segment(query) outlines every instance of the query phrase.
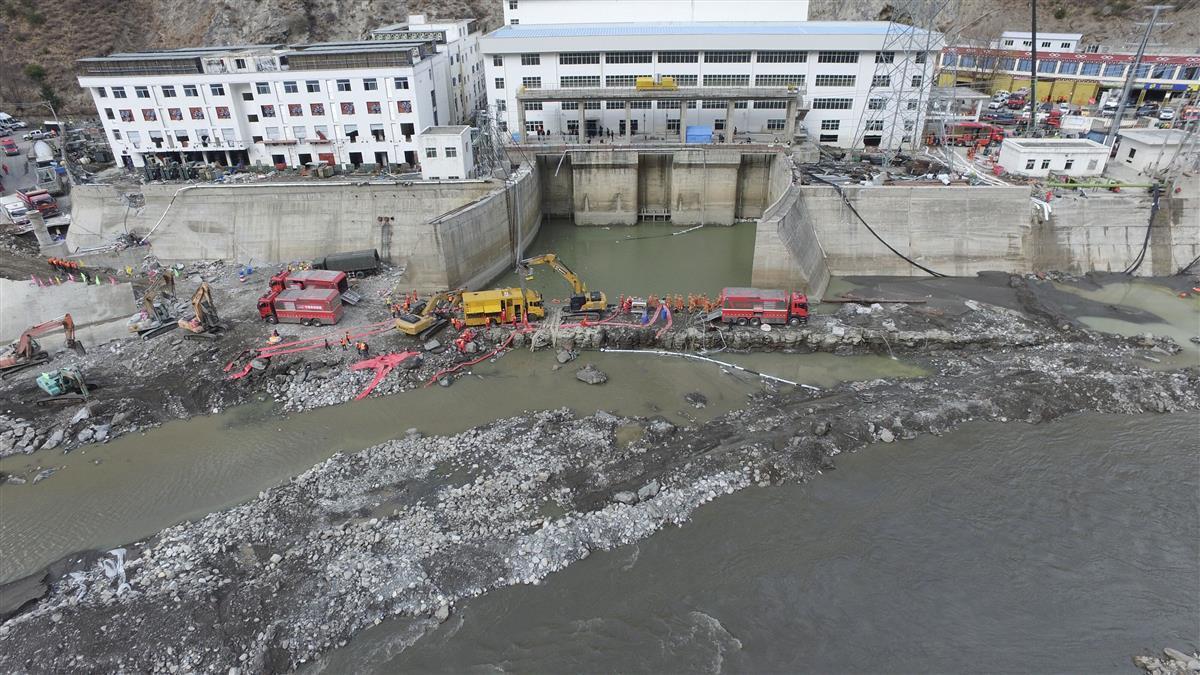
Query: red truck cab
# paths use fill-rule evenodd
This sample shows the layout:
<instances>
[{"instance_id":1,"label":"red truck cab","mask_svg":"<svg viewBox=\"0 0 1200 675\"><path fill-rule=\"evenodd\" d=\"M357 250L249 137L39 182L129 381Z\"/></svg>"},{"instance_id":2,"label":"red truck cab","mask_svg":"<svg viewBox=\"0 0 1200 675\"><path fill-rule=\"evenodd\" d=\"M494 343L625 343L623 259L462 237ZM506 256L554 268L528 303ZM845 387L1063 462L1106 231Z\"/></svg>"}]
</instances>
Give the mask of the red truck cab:
<instances>
[{"instance_id":1,"label":"red truck cab","mask_svg":"<svg viewBox=\"0 0 1200 675\"><path fill-rule=\"evenodd\" d=\"M26 206L30 210L36 209L45 218L61 215L57 202L49 192L43 189L26 192L22 192L18 191L16 194Z\"/></svg>"},{"instance_id":2,"label":"red truck cab","mask_svg":"<svg viewBox=\"0 0 1200 675\"><path fill-rule=\"evenodd\" d=\"M280 290L274 290L259 298L257 305L260 317L269 323L296 323L317 326L338 324L343 314L343 307L338 291L334 288L288 288Z\"/></svg>"},{"instance_id":3,"label":"red truck cab","mask_svg":"<svg viewBox=\"0 0 1200 675\"><path fill-rule=\"evenodd\" d=\"M349 288L348 278L345 272L328 270L301 270L299 271L285 271L271 277L269 284L271 291L284 290L290 288L300 289L315 288L324 288L337 290L339 294L347 292Z\"/></svg>"},{"instance_id":4,"label":"red truck cab","mask_svg":"<svg viewBox=\"0 0 1200 675\"><path fill-rule=\"evenodd\" d=\"M723 289L719 300L720 310L720 320L725 323L738 325L779 324L799 325L807 323L809 315L808 297L803 293L764 289L731 287Z\"/></svg>"},{"instance_id":5,"label":"red truck cab","mask_svg":"<svg viewBox=\"0 0 1200 675\"><path fill-rule=\"evenodd\" d=\"M20 152L19 148L15 140L10 137L0 138L0 149L2 149L5 155L10 156L18 155Z\"/></svg>"}]
</instances>

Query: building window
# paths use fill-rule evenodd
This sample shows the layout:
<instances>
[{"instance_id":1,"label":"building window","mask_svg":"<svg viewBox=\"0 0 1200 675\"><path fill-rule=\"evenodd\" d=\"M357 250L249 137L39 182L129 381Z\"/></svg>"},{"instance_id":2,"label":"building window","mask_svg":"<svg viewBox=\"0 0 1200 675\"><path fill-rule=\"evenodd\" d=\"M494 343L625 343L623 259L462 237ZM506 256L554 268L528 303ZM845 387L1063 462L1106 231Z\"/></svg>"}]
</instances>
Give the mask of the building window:
<instances>
[{"instance_id":1,"label":"building window","mask_svg":"<svg viewBox=\"0 0 1200 675\"><path fill-rule=\"evenodd\" d=\"M1049 41L1044 41L1041 43L1041 47L1045 48L1049 48L1051 46L1051 42Z\"/></svg>"},{"instance_id":2,"label":"building window","mask_svg":"<svg viewBox=\"0 0 1200 675\"><path fill-rule=\"evenodd\" d=\"M676 118L677 119L668 119L666 127L668 132L679 132L680 124L680 120ZM661 102L660 105L661 108Z\"/></svg>"},{"instance_id":3,"label":"building window","mask_svg":"<svg viewBox=\"0 0 1200 675\"><path fill-rule=\"evenodd\" d=\"M1060 49L1070 49L1072 43L1068 42L1061 42L1060 45Z\"/></svg>"},{"instance_id":4,"label":"building window","mask_svg":"<svg viewBox=\"0 0 1200 675\"><path fill-rule=\"evenodd\" d=\"M247 118L248 122L255 123L259 122L259 116L256 114L247 114Z\"/></svg>"},{"instance_id":5,"label":"building window","mask_svg":"<svg viewBox=\"0 0 1200 675\"><path fill-rule=\"evenodd\" d=\"M883 120L867 120L865 127L865 131L877 131L879 132L883 131Z\"/></svg>"},{"instance_id":6,"label":"building window","mask_svg":"<svg viewBox=\"0 0 1200 675\"><path fill-rule=\"evenodd\" d=\"M598 76L564 76L560 77L559 86L562 88L600 87L600 77Z\"/></svg>"},{"instance_id":7,"label":"building window","mask_svg":"<svg viewBox=\"0 0 1200 675\"><path fill-rule=\"evenodd\" d=\"M168 116L170 120L177 121L183 121L183 116L181 108L168 108Z\"/></svg>"},{"instance_id":8,"label":"building window","mask_svg":"<svg viewBox=\"0 0 1200 675\"><path fill-rule=\"evenodd\" d=\"M725 50L721 51L704 51L704 63L750 63L751 52L747 51L732 51Z\"/></svg>"},{"instance_id":9,"label":"building window","mask_svg":"<svg viewBox=\"0 0 1200 675\"><path fill-rule=\"evenodd\" d=\"M397 112L404 114L412 113L412 106L410 101L397 101Z\"/></svg>"},{"instance_id":10,"label":"building window","mask_svg":"<svg viewBox=\"0 0 1200 675\"><path fill-rule=\"evenodd\" d=\"M874 75L872 81L872 87L890 87L890 75Z\"/></svg>"},{"instance_id":11,"label":"building window","mask_svg":"<svg viewBox=\"0 0 1200 675\"><path fill-rule=\"evenodd\" d=\"M269 83L264 82L260 82L255 85L257 94L267 95L271 93L271 88Z\"/></svg>"},{"instance_id":12,"label":"building window","mask_svg":"<svg viewBox=\"0 0 1200 675\"><path fill-rule=\"evenodd\" d=\"M767 100L757 100L753 102L753 109L787 109L787 101Z\"/></svg>"},{"instance_id":13,"label":"building window","mask_svg":"<svg viewBox=\"0 0 1200 675\"><path fill-rule=\"evenodd\" d=\"M867 110L880 110L884 109L886 103L886 99L882 98L875 97L868 100Z\"/></svg>"},{"instance_id":14,"label":"building window","mask_svg":"<svg viewBox=\"0 0 1200 675\"><path fill-rule=\"evenodd\" d=\"M526 88L541 88L541 78L537 76L532 77L522 77L522 86Z\"/></svg>"},{"instance_id":15,"label":"building window","mask_svg":"<svg viewBox=\"0 0 1200 675\"><path fill-rule=\"evenodd\" d=\"M297 103L288 104L288 113L289 117L299 117L303 116L303 104Z\"/></svg>"},{"instance_id":16,"label":"building window","mask_svg":"<svg viewBox=\"0 0 1200 675\"><path fill-rule=\"evenodd\" d=\"M630 101L630 109L651 109L651 101Z\"/></svg>"},{"instance_id":17,"label":"building window","mask_svg":"<svg viewBox=\"0 0 1200 675\"><path fill-rule=\"evenodd\" d=\"M702 102L702 109L718 109L722 110L727 108L728 101L716 100L706 100Z\"/></svg>"},{"instance_id":18,"label":"building window","mask_svg":"<svg viewBox=\"0 0 1200 675\"><path fill-rule=\"evenodd\" d=\"M318 93L321 91L320 86L320 82L317 80L310 80L306 82L306 91L309 93Z\"/></svg>"},{"instance_id":19,"label":"building window","mask_svg":"<svg viewBox=\"0 0 1200 675\"><path fill-rule=\"evenodd\" d=\"M1156 79L1173 79L1173 76L1176 70L1176 66L1172 64L1160 64L1154 66L1151 74L1151 78Z\"/></svg>"},{"instance_id":20,"label":"building window","mask_svg":"<svg viewBox=\"0 0 1200 675\"><path fill-rule=\"evenodd\" d=\"M510 20L510 25L519 25L519 19L515 19L515 18Z\"/></svg>"},{"instance_id":21,"label":"building window","mask_svg":"<svg viewBox=\"0 0 1200 675\"><path fill-rule=\"evenodd\" d=\"M170 85L166 85L162 87L162 91L163 97L167 98L171 98L176 97L175 87Z\"/></svg>"},{"instance_id":22,"label":"building window","mask_svg":"<svg viewBox=\"0 0 1200 675\"><path fill-rule=\"evenodd\" d=\"M839 139L839 134L819 134L819 143L837 143Z\"/></svg>"},{"instance_id":23,"label":"building window","mask_svg":"<svg viewBox=\"0 0 1200 675\"><path fill-rule=\"evenodd\" d=\"M370 127L370 133L373 139L377 142L385 142L385 133L383 124L372 124Z\"/></svg>"},{"instance_id":24,"label":"building window","mask_svg":"<svg viewBox=\"0 0 1200 675\"><path fill-rule=\"evenodd\" d=\"M495 78L494 84L496 89L503 89L505 85L504 78Z\"/></svg>"},{"instance_id":25,"label":"building window","mask_svg":"<svg viewBox=\"0 0 1200 675\"><path fill-rule=\"evenodd\" d=\"M1057 70L1058 62L1053 60L1043 60L1038 62L1038 72L1045 74L1054 74Z\"/></svg>"},{"instance_id":26,"label":"building window","mask_svg":"<svg viewBox=\"0 0 1200 675\"><path fill-rule=\"evenodd\" d=\"M260 105L262 117L267 118L272 118L276 117L276 111L274 105Z\"/></svg>"},{"instance_id":27,"label":"building window","mask_svg":"<svg viewBox=\"0 0 1200 675\"><path fill-rule=\"evenodd\" d=\"M342 92L347 92L351 91L351 85L349 79L340 79L336 81L336 87L337 91Z\"/></svg>"},{"instance_id":28,"label":"building window","mask_svg":"<svg viewBox=\"0 0 1200 675\"><path fill-rule=\"evenodd\" d=\"M658 54L658 63L697 63L699 59L699 52L695 51L660 51Z\"/></svg>"},{"instance_id":29,"label":"building window","mask_svg":"<svg viewBox=\"0 0 1200 675\"><path fill-rule=\"evenodd\" d=\"M368 78L363 80L363 89L366 91L378 90L378 84L377 79L373 78Z\"/></svg>"},{"instance_id":30,"label":"building window","mask_svg":"<svg viewBox=\"0 0 1200 675\"><path fill-rule=\"evenodd\" d=\"M929 52L919 52L915 55L914 60L916 64L924 64L928 62Z\"/></svg>"},{"instance_id":31,"label":"building window","mask_svg":"<svg viewBox=\"0 0 1200 675\"><path fill-rule=\"evenodd\" d=\"M614 52L605 54L605 63L611 64L632 63L652 63L652 53L648 51L627 51L625 52Z\"/></svg>"},{"instance_id":32,"label":"building window","mask_svg":"<svg viewBox=\"0 0 1200 675\"><path fill-rule=\"evenodd\" d=\"M204 113L204 109L201 107L190 107L189 110L190 118L193 120L202 120L205 118Z\"/></svg>"},{"instance_id":33,"label":"building window","mask_svg":"<svg viewBox=\"0 0 1200 675\"><path fill-rule=\"evenodd\" d=\"M821 121L821 130L826 131L835 131L840 130L840 119L826 119Z\"/></svg>"},{"instance_id":34,"label":"building window","mask_svg":"<svg viewBox=\"0 0 1200 675\"><path fill-rule=\"evenodd\" d=\"M376 101L368 101L366 105L367 114L381 114L382 110L381 102Z\"/></svg>"},{"instance_id":35,"label":"building window","mask_svg":"<svg viewBox=\"0 0 1200 675\"><path fill-rule=\"evenodd\" d=\"M911 87L918 88L922 86L923 76L919 75L913 75L911 81Z\"/></svg>"},{"instance_id":36,"label":"building window","mask_svg":"<svg viewBox=\"0 0 1200 675\"><path fill-rule=\"evenodd\" d=\"M908 99L906 102L906 108L910 111L914 111L918 109L919 103L919 99Z\"/></svg>"},{"instance_id":37,"label":"building window","mask_svg":"<svg viewBox=\"0 0 1200 675\"><path fill-rule=\"evenodd\" d=\"M561 102L561 110L566 111L577 111L579 106L578 107L578 102ZM613 101L608 103L614 103Z\"/></svg>"},{"instance_id":38,"label":"building window","mask_svg":"<svg viewBox=\"0 0 1200 675\"><path fill-rule=\"evenodd\" d=\"M807 51L758 51L756 54L756 60L760 63L803 63L807 62Z\"/></svg>"},{"instance_id":39,"label":"building window","mask_svg":"<svg viewBox=\"0 0 1200 675\"><path fill-rule=\"evenodd\" d=\"M540 54L534 53L530 54L521 54L521 65L527 66L532 65L540 65Z\"/></svg>"},{"instance_id":40,"label":"building window","mask_svg":"<svg viewBox=\"0 0 1200 675\"><path fill-rule=\"evenodd\" d=\"M523 105L525 111L541 111L543 108L541 102L525 102Z\"/></svg>"},{"instance_id":41,"label":"building window","mask_svg":"<svg viewBox=\"0 0 1200 675\"><path fill-rule=\"evenodd\" d=\"M194 97L198 96L198 89L196 85L183 85L183 95L186 97Z\"/></svg>"},{"instance_id":42,"label":"building window","mask_svg":"<svg viewBox=\"0 0 1200 675\"><path fill-rule=\"evenodd\" d=\"M1051 160L1049 159L1043 159L1041 165L1041 169L1049 169L1051 164Z\"/></svg>"},{"instance_id":43,"label":"building window","mask_svg":"<svg viewBox=\"0 0 1200 675\"><path fill-rule=\"evenodd\" d=\"M156 121L157 119L156 111L152 108L147 108L141 110L144 121Z\"/></svg>"},{"instance_id":44,"label":"building window","mask_svg":"<svg viewBox=\"0 0 1200 675\"><path fill-rule=\"evenodd\" d=\"M506 102L504 99L496 100L496 110L499 112L505 112L507 109Z\"/></svg>"},{"instance_id":45,"label":"building window","mask_svg":"<svg viewBox=\"0 0 1200 675\"><path fill-rule=\"evenodd\" d=\"M854 86L856 76L852 75L840 75L818 74L815 78L815 86Z\"/></svg>"},{"instance_id":46,"label":"building window","mask_svg":"<svg viewBox=\"0 0 1200 675\"><path fill-rule=\"evenodd\" d=\"M325 112L324 103L310 103L310 114L314 116L324 116Z\"/></svg>"},{"instance_id":47,"label":"building window","mask_svg":"<svg viewBox=\"0 0 1200 675\"><path fill-rule=\"evenodd\" d=\"M112 109L106 108L104 111L107 119L111 120L115 120L115 115Z\"/></svg>"},{"instance_id":48,"label":"building window","mask_svg":"<svg viewBox=\"0 0 1200 675\"><path fill-rule=\"evenodd\" d=\"M294 126L293 129L293 135L296 140L302 142L307 139L307 132L306 127L302 126Z\"/></svg>"},{"instance_id":49,"label":"building window","mask_svg":"<svg viewBox=\"0 0 1200 675\"><path fill-rule=\"evenodd\" d=\"M625 105L625 101L606 101L605 108L611 110L623 110ZM577 103L576 106L577 109Z\"/></svg>"},{"instance_id":50,"label":"building window","mask_svg":"<svg viewBox=\"0 0 1200 675\"><path fill-rule=\"evenodd\" d=\"M225 91L224 86L221 84L210 84L210 90L213 96L225 96Z\"/></svg>"},{"instance_id":51,"label":"building window","mask_svg":"<svg viewBox=\"0 0 1200 675\"><path fill-rule=\"evenodd\" d=\"M409 90L409 81L407 77L395 77L393 82L395 90Z\"/></svg>"},{"instance_id":52,"label":"building window","mask_svg":"<svg viewBox=\"0 0 1200 675\"><path fill-rule=\"evenodd\" d=\"M120 117L122 122L134 122L134 117L131 109L121 109L119 112Z\"/></svg>"},{"instance_id":53,"label":"building window","mask_svg":"<svg viewBox=\"0 0 1200 675\"><path fill-rule=\"evenodd\" d=\"M895 55L895 51L883 51L875 53L875 63L880 64L889 64L894 63Z\"/></svg>"},{"instance_id":54,"label":"building window","mask_svg":"<svg viewBox=\"0 0 1200 675\"><path fill-rule=\"evenodd\" d=\"M803 86L805 83L805 75L801 74L774 74L770 75L755 75L755 86Z\"/></svg>"},{"instance_id":55,"label":"building window","mask_svg":"<svg viewBox=\"0 0 1200 675\"><path fill-rule=\"evenodd\" d=\"M254 96L255 95L250 92L243 92L242 97L244 101L252 101L254 100Z\"/></svg>"},{"instance_id":56,"label":"building window","mask_svg":"<svg viewBox=\"0 0 1200 675\"><path fill-rule=\"evenodd\" d=\"M353 102L340 102L340 111L342 115L351 115L355 114L355 107Z\"/></svg>"},{"instance_id":57,"label":"building window","mask_svg":"<svg viewBox=\"0 0 1200 675\"><path fill-rule=\"evenodd\" d=\"M135 86L135 94L137 98L150 98L149 88L146 86Z\"/></svg>"},{"instance_id":58,"label":"building window","mask_svg":"<svg viewBox=\"0 0 1200 675\"><path fill-rule=\"evenodd\" d=\"M677 86L682 87L694 87L698 85L698 76L693 74L686 75L684 74L677 74L673 75L667 75L663 77L671 77Z\"/></svg>"},{"instance_id":59,"label":"building window","mask_svg":"<svg viewBox=\"0 0 1200 675\"><path fill-rule=\"evenodd\" d=\"M859 59L859 52L855 51L818 51L818 63L857 63Z\"/></svg>"},{"instance_id":60,"label":"building window","mask_svg":"<svg viewBox=\"0 0 1200 675\"><path fill-rule=\"evenodd\" d=\"M124 87L113 87L112 90L114 98L118 98L122 99L127 98L127 94Z\"/></svg>"},{"instance_id":61,"label":"building window","mask_svg":"<svg viewBox=\"0 0 1200 675\"><path fill-rule=\"evenodd\" d=\"M853 98L814 98L811 105L813 109L851 109L853 104Z\"/></svg>"},{"instance_id":62,"label":"building window","mask_svg":"<svg viewBox=\"0 0 1200 675\"><path fill-rule=\"evenodd\" d=\"M766 129L769 131L781 131L785 129L786 119L778 118L767 119Z\"/></svg>"},{"instance_id":63,"label":"building window","mask_svg":"<svg viewBox=\"0 0 1200 675\"><path fill-rule=\"evenodd\" d=\"M509 10L517 10L518 8L518 0L509 0L508 6L509 5Z\"/></svg>"},{"instance_id":64,"label":"building window","mask_svg":"<svg viewBox=\"0 0 1200 675\"><path fill-rule=\"evenodd\" d=\"M1004 46L1013 46L1014 44L1014 40L1010 39L1006 39L1002 42Z\"/></svg>"},{"instance_id":65,"label":"building window","mask_svg":"<svg viewBox=\"0 0 1200 675\"><path fill-rule=\"evenodd\" d=\"M1073 168L1074 160L1072 159L1067 159L1064 164L1064 170L1070 170Z\"/></svg>"},{"instance_id":66,"label":"building window","mask_svg":"<svg viewBox=\"0 0 1200 675\"><path fill-rule=\"evenodd\" d=\"M1036 160L1032 159L1026 160L1025 169L1028 170L1032 170L1035 168Z\"/></svg>"},{"instance_id":67,"label":"building window","mask_svg":"<svg viewBox=\"0 0 1200 675\"><path fill-rule=\"evenodd\" d=\"M568 52L559 55L559 61L560 65L600 64L600 54L597 52Z\"/></svg>"},{"instance_id":68,"label":"building window","mask_svg":"<svg viewBox=\"0 0 1200 675\"><path fill-rule=\"evenodd\" d=\"M498 67L503 67L503 57L496 54L493 58L493 66Z\"/></svg>"},{"instance_id":69,"label":"building window","mask_svg":"<svg viewBox=\"0 0 1200 675\"><path fill-rule=\"evenodd\" d=\"M357 129L357 125L349 124L343 125L343 132L346 138L352 143L357 142L358 133Z\"/></svg>"},{"instance_id":70,"label":"building window","mask_svg":"<svg viewBox=\"0 0 1200 675\"><path fill-rule=\"evenodd\" d=\"M1135 156L1136 152L1136 148L1130 148L1127 157L1127 159L1131 159Z\"/></svg>"},{"instance_id":71,"label":"building window","mask_svg":"<svg viewBox=\"0 0 1200 675\"><path fill-rule=\"evenodd\" d=\"M229 107L221 106L217 106L215 109L216 117L219 119L231 119L231 115Z\"/></svg>"},{"instance_id":72,"label":"building window","mask_svg":"<svg viewBox=\"0 0 1200 675\"><path fill-rule=\"evenodd\" d=\"M1098 159L1091 159L1088 163L1088 170L1093 171L1097 168L1098 164Z\"/></svg>"},{"instance_id":73,"label":"building window","mask_svg":"<svg viewBox=\"0 0 1200 675\"><path fill-rule=\"evenodd\" d=\"M605 77L605 87L617 88L632 87L636 86L636 79L639 77L650 77L646 75L610 75Z\"/></svg>"},{"instance_id":74,"label":"building window","mask_svg":"<svg viewBox=\"0 0 1200 675\"><path fill-rule=\"evenodd\" d=\"M1103 69L1103 75L1106 77L1120 77L1124 75L1126 64L1121 63L1113 64L1110 63L1105 65Z\"/></svg>"},{"instance_id":75,"label":"building window","mask_svg":"<svg viewBox=\"0 0 1200 675\"><path fill-rule=\"evenodd\" d=\"M1080 64L1080 69L1079 74L1082 76L1098 76L1101 72L1102 64L1098 63L1093 63L1085 62Z\"/></svg>"},{"instance_id":76,"label":"building window","mask_svg":"<svg viewBox=\"0 0 1200 675\"><path fill-rule=\"evenodd\" d=\"M438 156L437 149L434 147L429 147L425 148L425 158L437 158Z\"/></svg>"},{"instance_id":77,"label":"building window","mask_svg":"<svg viewBox=\"0 0 1200 675\"><path fill-rule=\"evenodd\" d=\"M1200 79L1200 66L1182 66L1177 77L1178 80L1192 81Z\"/></svg>"},{"instance_id":78,"label":"building window","mask_svg":"<svg viewBox=\"0 0 1200 675\"><path fill-rule=\"evenodd\" d=\"M298 85L296 81L285 81L283 84L283 88L285 93L298 93Z\"/></svg>"},{"instance_id":79,"label":"building window","mask_svg":"<svg viewBox=\"0 0 1200 675\"><path fill-rule=\"evenodd\" d=\"M457 157L457 148L453 147L444 147L444 156L448 158L452 158Z\"/></svg>"},{"instance_id":80,"label":"building window","mask_svg":"<svg viewBox=\"0 0 1200 675\"><path fill-rule=\"evenodd\" d=\"M106 89L102 87L98 87L96 90L98 97L103 98L107 98L108 94Z\"/></svg>"},{"instance_id":81,"label":"building window","mask_svg":"<svg viewBox=\"0 0 1200 675\"><path fill-rule=\"evenodd\" d=\"M749 86L749 75L719 74L721 75L704 75L703 80L703 86L708 87L716 87L729 86L742 87Z\"/></svg>"},{"instance_id":82,"label":"building window","mask_svg":"<svg viewBox=\"0 0 1200 675\"><path fill-rule=\"evenodd\" d=\"M1077 73L1079 66L1079 62L1069 61L1064 61L1060 63L1058 74L1063 75L1074 75Z\"/></svg>"}]
</instances>

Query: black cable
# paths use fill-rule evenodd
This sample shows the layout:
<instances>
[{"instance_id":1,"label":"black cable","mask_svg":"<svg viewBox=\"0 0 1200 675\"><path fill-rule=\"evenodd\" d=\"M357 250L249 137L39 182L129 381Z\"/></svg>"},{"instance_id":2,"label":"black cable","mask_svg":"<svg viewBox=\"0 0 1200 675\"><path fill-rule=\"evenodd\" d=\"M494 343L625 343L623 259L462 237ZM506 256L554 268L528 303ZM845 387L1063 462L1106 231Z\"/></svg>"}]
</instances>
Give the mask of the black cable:
<instances>
[{"instance_id":1,"label":"black cable","mask_svg":"<svg viewBox=\"0 0 1200 675\"><path fill-rule=\"evenodd\" d=\"M1141 250L1134 260L1123 270L1123 274L1128 275L1132 275L1140 266L1144 261L1145 255L1148 249L1152 226L1160 205L1160 200L1161 188L1160 184L1156 183L1151 187L1152 202L1150 214Z\"/></svg>"},{"instance_id":2,"label":"black cable","mask_svg":"<svg viewBox=\"0 0 1200 675\"><path fill-rule=\"evenodd\" d=\"M1194 258L1188 263L1182 267L1176 272L1174 276L1180 276L1185 274L1191 268L1199 262L1200 262L1200 254Z\"/></svg>"},{"instance_id":3,"label":"black cable","mask_svg":"<svg viewBox=\"0 0 1200 675\"><path fill-rule=\"evenodd\" d=\"M927 273L936 278L945 278L947 275L932 270L920 264L901 253L880 236L859 213L851 203L848 197L840 185L814 175L810 177L818 181L829 185L835 189L841 197L845 204L858 219L876 239L896 255L913 266Z\"/></svg>"}]
</instances>

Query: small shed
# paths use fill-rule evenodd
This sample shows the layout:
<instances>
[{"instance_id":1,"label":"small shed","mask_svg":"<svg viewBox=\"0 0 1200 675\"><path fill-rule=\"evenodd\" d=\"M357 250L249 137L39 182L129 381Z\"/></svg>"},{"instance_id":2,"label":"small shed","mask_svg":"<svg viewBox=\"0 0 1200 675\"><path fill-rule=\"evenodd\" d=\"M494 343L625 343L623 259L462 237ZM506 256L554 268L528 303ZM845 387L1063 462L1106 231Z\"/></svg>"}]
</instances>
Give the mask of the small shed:
<instances>
[{"instance_id":1,"label":"small shed","mask_svg":"<svg viewBox=\"0 0 1200 675\"><path fill-rule=\"evenodd\" d=\"M471 128L464 125L456 126L437 126L424 128L419 137L420 152L419 159L423 180L456 180L474 177L475 162L471 140Z\"/></svg>"},{"instance_id":2,"label":"small shed","mask_svg":"<svg viewBox=\"0 0 1200 675\"><path fill-rule=\"evenodd\" d=\"M1152 173L1166 168L1180 152L1187 136L1183 130L1175 129L1138 128L1119 131L1120 142L1114 161L1133 169L1140 173Z\"/></svg>"},{"instance_id":3,"label":"small shed","mask_svg":"<svg viewBox=\"0 0 1200 675\"><path fill-rule=\"evenodd\" d=\"M1054 139L1008 138L1003 141L998 158L998 164L1008 173L1031 177L1046 177L1052 172L1056 174L1075 177L1097 176L1103 172L1109 155L1109 148L1093 140L1081 139Z\"/></svg>"}]
</instances>

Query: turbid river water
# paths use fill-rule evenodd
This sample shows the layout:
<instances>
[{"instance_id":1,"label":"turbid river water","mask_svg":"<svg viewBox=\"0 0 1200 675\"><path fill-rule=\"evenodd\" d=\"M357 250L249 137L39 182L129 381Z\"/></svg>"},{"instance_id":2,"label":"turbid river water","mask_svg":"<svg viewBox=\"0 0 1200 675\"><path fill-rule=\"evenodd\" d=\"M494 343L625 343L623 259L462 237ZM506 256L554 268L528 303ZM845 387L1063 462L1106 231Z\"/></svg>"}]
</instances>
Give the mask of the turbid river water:
<instances>
[{"instance_id":1,"label":"turbid river water","mask_svg":"<svg viewBox=\"0 0 1200 675\"><path fill-rule=\"evenodd\" d=\"M465 604L452 619L424 637L408 623L382 623L324 659L311 672L1129 672L1131 655L1170 646L1195 650L1200 609L1200 502L1195 483L1200 466L1200 425L1194 415L1115 417L1088 414L1041 425L972 423L951 434L872 448L838 459L838 468L805 485L750 489L705 506L686 524L634 545L594 555L537 585L503 589Z\"/></svg>"}]
</instances>

